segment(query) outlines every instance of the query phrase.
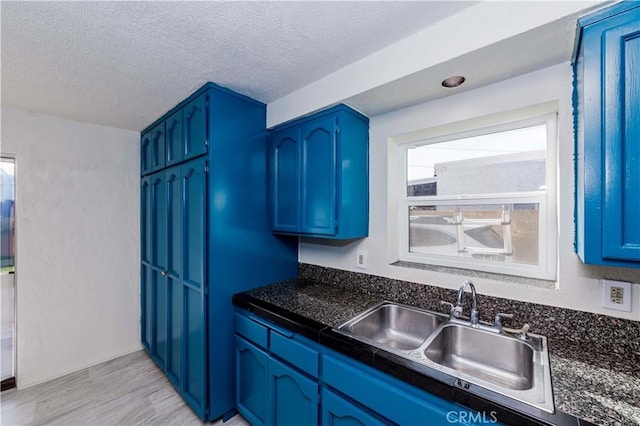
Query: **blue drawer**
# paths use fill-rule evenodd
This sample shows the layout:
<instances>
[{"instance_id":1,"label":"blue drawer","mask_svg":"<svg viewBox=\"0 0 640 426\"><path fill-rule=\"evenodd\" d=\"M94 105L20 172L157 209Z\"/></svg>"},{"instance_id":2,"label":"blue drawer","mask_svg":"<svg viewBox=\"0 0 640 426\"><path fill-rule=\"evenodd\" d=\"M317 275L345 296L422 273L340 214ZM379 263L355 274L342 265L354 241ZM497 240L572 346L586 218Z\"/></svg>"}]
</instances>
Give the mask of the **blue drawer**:
<instances>
[{"instance_id":1,"label":"blue drawer","mask_svg":"<svg viewBox=\"0 0 640 426\"><path fill-rule=\"evenodd\" d=\"M263 325L257 322L253 321L248 317L236 313L234 316L234 328L235 332L265 349L268 347L268 329Z\"/></svg>"},{"instance_id":2,"label":"blue drawer","mask_svg":"<svg viewBox=\"0 0 640 426\"><path fill-rule=\"evenodd\" d=\"M300 342L296 341L292 334L284 336L276 331L272 330L271 334L270 351L274 354L313 377L317 378L319 369L319 355L317 351Z\"/></svg>"},{"instance_id":3,"label":"blue drawer","mask_svg":"<svg viewBox=\"0 0 640 426\"><path fill-rule=\"evenodd\" d=\"M451 426L452 420L459 424L469 424L463 419L469 416L459 414L469 410L425 392L410 391L396 384L396 380L389 376L384 375L363 365L357 367L332 356L324 355L323 360L323 381L344 394L395 423L402 425L415 424L418 418L424 425L437 426Z\"/></svg>"}]
</instances>

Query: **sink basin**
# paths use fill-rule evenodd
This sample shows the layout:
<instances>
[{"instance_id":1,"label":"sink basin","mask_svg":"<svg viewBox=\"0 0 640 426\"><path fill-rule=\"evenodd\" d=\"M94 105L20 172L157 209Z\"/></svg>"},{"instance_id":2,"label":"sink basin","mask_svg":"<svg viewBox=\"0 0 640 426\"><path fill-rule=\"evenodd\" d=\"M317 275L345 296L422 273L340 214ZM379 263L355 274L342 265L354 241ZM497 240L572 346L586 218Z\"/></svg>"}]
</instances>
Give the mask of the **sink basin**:
<instances>
[{"instance_id":1,"label":"sink basin","mask_svg":"<svg viewBox=\"0 0 640 426\"><path fill-rule=\"evenodd\" d=\"M337 330L345 331L357 337L364 337L387 347L400 350L411 350L419 347L444 319L444 317L434 313L430 313L403 305L385 302L368 310L342 325Z\"/></svg>"},{"instance_id":2,"label":"sink basin","mask_svg":"<svg viewBox=\"0 0 640 426\"><path fill-rule=\"evenodd\" d=\"M525 390L533 388L534 372L534 349L529 345L518 339L469 327L463 325L449 324L442 327L426 348L424 353L426 357L436 363L468 375L508 389L519 390Z\"/></svg>"},{"instance_id":3,"label":"sink basin","mask_svg":"<svg viewBox=\"0 0 640 426\"><path fill-rule=\"evenodd\" d=\"M511 332L496 329L492 324L482 323L473 326L467 321L441 314L387 301L373 307L337 327L337 331L383 350L395 353L415 365L416 370L485 398L493 400L537 416L540 410L553 413L554 409L548 351L546 337L529 333L526 342Z\"/></svg>"}]
</instances>

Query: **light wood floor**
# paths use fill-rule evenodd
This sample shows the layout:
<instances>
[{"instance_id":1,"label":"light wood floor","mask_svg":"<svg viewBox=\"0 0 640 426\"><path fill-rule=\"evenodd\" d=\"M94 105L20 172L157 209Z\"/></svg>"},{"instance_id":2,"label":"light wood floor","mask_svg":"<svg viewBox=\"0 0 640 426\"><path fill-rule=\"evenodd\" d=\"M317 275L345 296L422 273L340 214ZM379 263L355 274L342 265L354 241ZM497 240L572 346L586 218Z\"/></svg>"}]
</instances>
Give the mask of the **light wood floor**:
<instances>
[{"instance_id":1,"label":"light wood floor","mask_svg":"<svg viewBox=\"0 0 640 426\"><path fill-rule=\"evenodd\" d=\"M40 385L21 390L14 389L0 393L0 425L6 425L190 425L203 425L200 421L184 402L161 371L142 350L105 363L97 365ZM227 426L248 426L245 419L238 415L223 425ZM223 424L219 421L212 424L218 426Z\"/></svg>"}]
</instances>

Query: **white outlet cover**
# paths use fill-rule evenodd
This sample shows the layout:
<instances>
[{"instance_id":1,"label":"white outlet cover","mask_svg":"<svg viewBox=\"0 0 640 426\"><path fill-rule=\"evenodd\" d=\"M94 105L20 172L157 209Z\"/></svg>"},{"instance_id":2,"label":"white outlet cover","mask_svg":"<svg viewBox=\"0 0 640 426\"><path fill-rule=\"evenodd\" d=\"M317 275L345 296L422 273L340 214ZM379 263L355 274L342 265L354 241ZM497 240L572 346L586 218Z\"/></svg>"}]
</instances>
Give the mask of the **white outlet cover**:
<instances>
[{"instance_id":1,"label":"white outlet cover","mask_svg":"<svg viewBox=\"0 0 640 426\"><path fill-rule=\"evenodd\" d=\"M627 282L616 281L603 279L601 280L602 286L602 306L609 309L617 310L627 312L631 312L631 283ZM615 303L611 301L611 289L614 287L621 288L623 292L623 303Z\"/></svg>"},{"instance_id":2,"label":"white outlet cover","mask_svg":"<svg viewBox=\"0 0 640 426\"><path fill-rule=\"evenodd\" d=\"M366 250L357 250L357 252L356 267L362 269L367 269L368 265L368 254Z\"/></svg>"}]
</instances>

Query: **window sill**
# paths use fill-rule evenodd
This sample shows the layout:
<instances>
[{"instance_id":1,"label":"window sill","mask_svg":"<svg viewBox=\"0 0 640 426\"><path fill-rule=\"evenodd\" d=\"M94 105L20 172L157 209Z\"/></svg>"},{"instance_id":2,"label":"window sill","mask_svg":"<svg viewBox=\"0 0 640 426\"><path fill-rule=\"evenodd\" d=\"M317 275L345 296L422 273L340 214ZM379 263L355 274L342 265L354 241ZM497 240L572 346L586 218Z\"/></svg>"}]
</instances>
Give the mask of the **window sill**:
<instances>
[{"instance_id":1,"label":"window sill","mask_svg":"<svg viewBox=\"0 0 640 426\"><path fill-rule=\"evenodd\" d=\"M556 289L556 283L555 281L501 274L460 268L440 266L404 261L396 261L390 265L400 267L424 270L463 276L467 278L477 278L514 283L521 285L531 286L541 288L552 289Z\"/></svg>"}]
</instances>

